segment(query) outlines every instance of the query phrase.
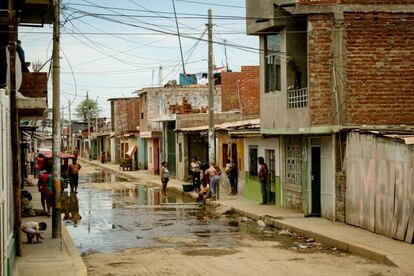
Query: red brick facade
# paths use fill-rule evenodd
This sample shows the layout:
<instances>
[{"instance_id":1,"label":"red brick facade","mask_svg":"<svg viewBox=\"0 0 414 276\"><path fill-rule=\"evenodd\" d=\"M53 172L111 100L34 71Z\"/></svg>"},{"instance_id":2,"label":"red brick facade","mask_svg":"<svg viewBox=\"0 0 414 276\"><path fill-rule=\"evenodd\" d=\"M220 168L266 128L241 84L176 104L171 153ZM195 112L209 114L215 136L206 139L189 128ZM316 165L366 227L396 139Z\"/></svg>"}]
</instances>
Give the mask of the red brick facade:
<instances>
[{"instance_id":1,"label":"red brick facade","mask_svg":"<svg viewBox=\"0 0 414 276\"><path fill-rule=\"evenodd\" d=\"M377 13L360 14L348 13L345 16L347 27L346 43L347 73L347 93L346 124L383 124L387 125L414 124L414 14Z\"/></svg>"},{"instance_id":2,"label":"red brick facade","mask_svg":"<svg viewBox=\"0 0 414 276\"><path fill-rule=\"evenodd\" d=\"M21 86L19 90L22 94L23 96L36 98L37 97L47 97L48 89L48 78L47 73L43 72L26 72L22 74L22 82Z\"/></svg>"},{"instance_id":3,"label":"red brick facade","mask_svg":"<svg viewBox=\"0 0 414 276\"><path fill-rule=\"evenodd\" d=\"M334 112L334 99L332 93L332 45L331 30L333 26L333 16L329 15L311 15L307 18L312 28L312 32L310 32L308 40L309 46L308 61L309 59L309 98L311 125L331 125L333 120Z\"/></svg>"},{"instance_id":4,"label":"red brick facade","mask_svg":"<svg viewBox=\"0 0 414 276\"><path fill-rule=\"evenodd\" d=\"M115 112L114 116L115 124L115 130L117 134L134 133L138 132L138 128L140 125L140 98L132 98L130 99L123 99L115 100L114 104L115 104L114 112Z\"/></svg>"},{"instance_id":5,"label":"red brick facade","mask_svg":"<svg viewBox=\"0 0 414 276\"><path fill-rule=\"evenodd\" d=\"M260 99L259 66L241 66L241 72L223 72L221 77L222 101L222 111L225 112L239 110L244 114L260 114Z\"/></svg>"},{"instance_id":6,"label":"red brick facade","mask_svg":"<svg viewBox=\"0 0 414 276\"><path fill-rule=\"evenodd\" d=\"M414 54L414 14L402 13L345 13L344 52L343 56L344 64L344 76L336 80L344 84L344 100L338 104L343 108L342 118L345 125L399 125L403 124L412 125L414 121ZM309 15L308 19L312 30L309 34L309 89L311 125L328 125L335 124L336 103L333 91L333 70L332 66L334 57L333 48L333 16L326 15Z\"/></svg>"}]
</instances>

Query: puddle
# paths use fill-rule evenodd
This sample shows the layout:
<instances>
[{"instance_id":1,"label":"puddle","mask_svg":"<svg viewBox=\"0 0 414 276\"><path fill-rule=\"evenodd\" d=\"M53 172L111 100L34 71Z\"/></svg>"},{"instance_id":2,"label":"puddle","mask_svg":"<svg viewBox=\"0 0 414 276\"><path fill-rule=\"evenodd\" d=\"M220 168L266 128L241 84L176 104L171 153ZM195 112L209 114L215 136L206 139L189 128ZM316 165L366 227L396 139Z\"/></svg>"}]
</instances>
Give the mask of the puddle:
<instances>
[{"instance_id":1,"label":"puddle","mask_svg":"<svg viewBox=\"0 0 414 276\"><path fill-rule=\"evenodd\" d=\"M88 175L84 178L86 182L95 183L114 182L125 182L129 181L124 177L121 177L107 171L99 170L97 171L92 173Z\"/></svg>"},{"instance_id":2,"label":"puddle","mask_svg":"<svg viewBox=\"0 0 414 276\"><path fill-rule=\"evenodd\" d=\"M160 189L132 183L131 188L119 189L98 189L86 183L106 183L127 182L127 179L103 171L90 174L80 178L78 193L65 193L63 206L67 227L75 243L83 255L95 252L109 253L131 248L149 248L164 247L182 248L183 254L191 256L216 256L234 254L239 252L233 248L240 246L254 246L254 240L268 241L275 247L304 253L323 252L340 256L347 255L342 251L328 247L292 233L287 233L272 227L259 228L256 222L239 216L235 214L219 216L209 211L209 205L201 209L192 198L177 194L169 193L167 198L160 196Z\"/></svg>"}]
</instances>

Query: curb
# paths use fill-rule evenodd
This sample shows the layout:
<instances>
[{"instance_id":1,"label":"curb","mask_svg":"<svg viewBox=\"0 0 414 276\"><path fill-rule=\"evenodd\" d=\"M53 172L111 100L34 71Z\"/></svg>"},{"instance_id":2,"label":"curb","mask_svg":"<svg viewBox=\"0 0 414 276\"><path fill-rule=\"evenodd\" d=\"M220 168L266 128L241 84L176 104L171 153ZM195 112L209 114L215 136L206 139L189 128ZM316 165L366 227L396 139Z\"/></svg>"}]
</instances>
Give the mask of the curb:
<instances>
[{"instance_id":1,"label":"curb","mask_svg":"<svg viewBox=\"0 0 414 276\"><path fill-rule=\"evenodd\" d=\"M258 220L263 220L267 224L282 229L288 229L306 237L312 237L317 241L336 248L385 264L391 266L398 267L388 256L372 248L357 244L343 241L329 236L294 226L282 220L266 215L263 216L248 212L216 201L206 200L206 204L215 208L223 206L234 208L235 212L241 215L257 221ZM80 160L91 165L107 169L113 173L122 175L128 179L141 180L137 177L134 177L126 174L121 171L115 170L110 168L102 167L101 166L82 159ZM170 187L167 189L179 193L183 193L195 198L197 197L193 193L184 192L177 187ZM161 185L153 180L149 180L145 185L152 184L150 185L160 187Z\"/></svg>"},{"instance_id":2,"label":"curb","mask_svg":"<svg viewBox=\"0 0 414 276\"><path fill-rule=\"evenodd\" d=\"M76 276L86 276L87 274L87 268L80 255L80 253L76 247L65 225L63 223L61 231L62 235L62 239L66 248L68 252L71 257L74 268L75 266L75 270L74 272Z\"/></svg>"}]
</instances>

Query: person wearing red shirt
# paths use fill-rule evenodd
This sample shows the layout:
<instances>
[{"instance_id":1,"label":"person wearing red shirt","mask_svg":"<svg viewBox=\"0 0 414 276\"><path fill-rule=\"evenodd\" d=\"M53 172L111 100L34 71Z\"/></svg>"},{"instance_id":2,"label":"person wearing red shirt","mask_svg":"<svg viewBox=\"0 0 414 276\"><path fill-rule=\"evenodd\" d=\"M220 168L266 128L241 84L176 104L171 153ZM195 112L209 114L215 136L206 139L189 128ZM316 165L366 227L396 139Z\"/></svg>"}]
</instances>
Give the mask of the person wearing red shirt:
<instances>
[{"instance_id":1,"label":"person wearing red shirt","mask_svg":"<svg viewBox=\"0 0 414 276\"><path fill-rule=\"evenodd\" d=\"M38 184L38 189L41 194L41 203L44 211L46 212L46 202L48 190L48 174L45 170L44 172L40 174Z\"/></svg>"}]
</instances>

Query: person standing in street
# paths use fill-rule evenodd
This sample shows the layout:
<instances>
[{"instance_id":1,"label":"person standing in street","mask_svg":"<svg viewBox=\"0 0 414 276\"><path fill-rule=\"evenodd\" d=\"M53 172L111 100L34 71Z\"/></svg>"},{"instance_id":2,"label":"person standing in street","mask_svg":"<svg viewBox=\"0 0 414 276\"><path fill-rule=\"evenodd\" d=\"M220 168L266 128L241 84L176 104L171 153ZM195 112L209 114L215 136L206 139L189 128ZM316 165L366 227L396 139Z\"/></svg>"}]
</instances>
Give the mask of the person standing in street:
<instances>
[{"instance_id":1,"label":"person standing in street","mask_svg":"<svg viewBox=\"0 0 414 276\"><path fill-rule=\"evenodd\" d=\"M81 168L80 164L77 163L77 159L75 158L72 159L72 163L73 164L69 165L68 171L68 175L70 180L71 191L77 192L78 183L79 175L79 171Z\"/></svg>"},{"instance_id":2,"label":"person standing in street","mask_svg":"<svg viewBox=\"0 0 414 276\"><path fill-rule=\"evenodd\" d=\"M205 174L209 175L210 181L210 196L212 199L216 199L217 197L217 187L219 184L221 171L219 167L215 166L216 165L212 162L210 162L210 167L206 170Z\"/></svg>"},{"instance_id":3,"label":"person standing in street","mask_svg":"<svg viewBox=\"0 0 414 276\"><path fill-rule=\"evenodd\" d=\"M258 175L261 188L262 200L261 206L267 204L267 198L266 183L268 172L268 168L264 161L264 159L263 157L259 157L258 160L259 166L259 170Z\"/></svg>"},{"instance_id":4,"label":"person standing in street","mask_svg":"<svg viewBox=\"0 0 414 276\"><path fill-rule=\"evenodd\" d=\"M236 195L237 193L237 168L235 163L233 159L230 163L230 166L227 171L231 188L231 192L230 195Z\"/></svg>"},{"instance_id":5,"label":"person standing in street","mask_svg":"<svg viewBox=\"0 0 414 276\"><path fill-rule=\"evenodd\" d=\"M193 187L194 191L199 192L200 190L200 185L201 183L200 178L200 174L201 168L200 170L201 163L196 156L194 156L190 165L191 170L192 174Z\"/></svg>"},{"instance_id":6,"label":"person standing in street","mask_svg":"<svg viewBox=\"0 0 414 276\"><path fill-rule=\"evenodd\" d=\"M168 163L165 161L163 161L161 165L160 176L161 176L162 190L162 195L164 196L168 195L166 193L167 189L167 185L169 180L169 172L168 167L167 169Z\"/></svg>"}]
</instances>

